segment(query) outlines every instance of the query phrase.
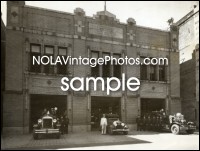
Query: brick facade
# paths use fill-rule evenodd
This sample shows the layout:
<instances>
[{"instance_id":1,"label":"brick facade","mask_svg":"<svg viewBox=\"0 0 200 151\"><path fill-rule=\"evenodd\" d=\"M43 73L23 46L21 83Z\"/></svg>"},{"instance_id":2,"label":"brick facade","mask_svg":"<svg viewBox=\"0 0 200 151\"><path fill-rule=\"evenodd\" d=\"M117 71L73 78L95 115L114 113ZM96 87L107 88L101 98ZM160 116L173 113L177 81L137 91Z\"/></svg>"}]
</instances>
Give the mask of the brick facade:
<instances>
[{"instance_id":1,"label":"brick facade","mask_svg":"<svg viewBox=\"0 0 200 151\"><path fill-rule=\"evenodd\" d=\"M197 121L196 119L198 127L199 125L199 45L197 45L196 48L196 52L195 56L196 60L195 58L196 62L196 106L197 114L196 112L197 116Z\"/></svg>"},{"instance_id":2,"label":"brick facade","mask_svg":"<svg viewBox=\"0 0 200 151\"><path fill-rule=\"evenodd\" d=\"M193 57L192 59L185 62L180 65L181 84L181 91L182 105L182 109L183 113L188 120L196 121L197 125L199 125L199 104L199 73L198 50L198 45L195 50L193 52Z\"/></svg>"},{"instance_id":3,"label":"brick facade","mask_svg":"<svg viewBox=\"0 0 200 151\"><path fill-rule=\"evenodd\" d=\"M180 61L180 69L181 83L180 87L182 103L182 109L183 113L187 119L191 120L196 121L197 125L199 125L199 2L196 2L196 5L194 5L191 11L179 20L176 24L179 28L179 39Z\"/></svg>"},{"instance_id":4,"label":"brick facade","mask_svg":"<svg viewBox=\"0 0 200 151\"><path fill-rule=\"evenodd\" d=\"M111 93L108 97L115 97L120 98L121 110L121 119L129 124L131 129L135 128L137 114L141 114L141 99L149 98L154 99L163 99L165 102L165 108L168 114L173 114L181 110L180 103L180 84L178 42L177 40L178 34L177 28L172 25L169 31L165 31L138 26L134 19L128 19L127 24L121 23L117 20L115 16L107 11L98 12L93 18L85 16L85 12L79 8L75 9L74 14L33 7L24 5L24 1L18 1L14 2L8 2L7 9L8 18L7 21L7 42L6 47L7 51L6 58L6 91L4 97L5 101L3 106L4 124L4 132L13 132L28 133L30 125L31 95L56 95L66 96L68 114L70 121L70 131L75 132L86 131L90 131L91 127L90 123L91 117L91 97L95 96L100 97L105 97L106 93L101 91L77 92L70 91L66 92L61 91L60 86L60 80L63 76L56 73L56 66L53 74L37 73L30 72L30 48L31 44L39 44L41 47L41 53L44 53L44 47L47 45L53 46L56 55L59 47L63 47L67 48L67 53L73 57L88 57L92 51L98 51L101 58L104 52L108 52L112 55L117 53L122 55L135 58L139 56L154 57L167 57L169 60L169 64L166 68L166 81L162 82L158 81L142 80L140 90L136 92L127 91L123 92L119 91ZM90 76L90 66L78 66L69 66L67 76L71 78L77 76L86 77ZM123 66L122 70L126 75L127 78L134 76L140 78L140 66Z\"/></svg>"}]
</instances>

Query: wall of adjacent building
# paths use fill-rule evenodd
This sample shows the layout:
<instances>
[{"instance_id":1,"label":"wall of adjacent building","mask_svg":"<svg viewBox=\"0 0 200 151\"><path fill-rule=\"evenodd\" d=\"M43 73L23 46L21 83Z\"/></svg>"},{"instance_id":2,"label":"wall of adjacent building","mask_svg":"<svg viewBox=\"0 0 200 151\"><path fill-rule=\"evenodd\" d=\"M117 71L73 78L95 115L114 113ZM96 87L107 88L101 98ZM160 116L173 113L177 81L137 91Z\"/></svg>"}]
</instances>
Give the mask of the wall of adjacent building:
<instances>
[{"instance_id":1,"label":"wall of adjacent building","mask_svg":"<svg viewBox=\"0 0 200 151\"><path fill-rule=\"evenodd\" d=\"M186 118L186 119L194 121L199 125L199 85L199 64L198 57L199 59L198 45L195 50L193 52L193 58L181 64L181 73L180 71L181 77L181 90L182 106L182 110Z\"/></svg>"},{"instance_id":2,"label":"wall of adjacent building","mask_svg":"<svg viewBox=\"0 0 200 151\"><path fill-rule=\"evenodd\" d=\"M182 103L182 107L183 115L184 113L186 119L195 121L195 109L196 95L195 97L196 92L196 88L195 73L195 60L193 59L190 60L185 62L181 64L180 68L181 68L180 72L181 76L181 93Z\"/></svg>"},{"instance_id":3,"label":"wall of adjacent building","mask_svg":"<svg viewBox=\"0 0 200 151\"><path fill-rule=\"evenodd\" d=\"M197 4L192 10L178 21L177 22L176 24L179 26L179 43L180 59L180 63L182 63L188 60L192 59L192 53L196 46L199 42L199 4Z\"/></svg>"},{"instance_id":4,"label":"wall of adjacent building","mask_svg":"<svg viewBox=\"0 0 200 151\"><path fill-rule=\"evenodd\" d=\"M196 55L195 53L196 59L196 106L197 114L196 112L197 116L197 121L196 119L197 123L197 124L199 128L199 45L197 45L196 48Z\"/></svg>"},{"instance_id":5,"label":"wall of adjacent building","mask_svg":"<svg viewBox=\"0 0 200 151\"><path fill-rule=\"evenodd\" d=\"M196 2L196 4L188 14L183 17L176 23L179 27L179 41L180 61L181 65L180 66L181 70L180 74L181 78L181 86L180 91L181 89L182 106L182 110L185 115L189 120L193 120L197 122L197 125L199 125L199 103L198 105L199 99L199 60L198 62L199 55L197 49L198 51L199 39L199 2Z\"/></svg>"},{"instance_id":6,"label":"wall of adjacent building","mask_svg":"<svg viewBox=\"0 0 200 151\"><path fill-rule=\"evenodd\" d=\"M1 130L2 132L3 122L3 96L5 89L5 56L6 48L5 50L6 44L6 30L4 22L3 21L1 17Z\"/></svg>"}]
</instances>

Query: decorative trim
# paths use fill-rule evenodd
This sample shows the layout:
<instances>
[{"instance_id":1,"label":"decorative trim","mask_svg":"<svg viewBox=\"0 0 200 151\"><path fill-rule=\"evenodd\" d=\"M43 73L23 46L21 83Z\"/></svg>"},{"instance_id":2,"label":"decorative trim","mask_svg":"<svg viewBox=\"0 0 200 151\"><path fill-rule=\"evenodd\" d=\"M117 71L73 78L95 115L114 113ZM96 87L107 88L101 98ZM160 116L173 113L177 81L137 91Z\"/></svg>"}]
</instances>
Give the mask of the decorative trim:
<instances>
[{"instance_id":1,"label":"decorative trim","mask_svg":"<svg viewBox=\"0 0 200 151\"><path fill-rule=\"evenodd\" d=\"M19 91L13 90L6 90L5 89L4 94L23 94L23 90Z\"/></svg>"},{"instance_id":2,"label":"decorative trim","mask_svg":"<svg viewBox=\"0 0 200 151\"><path fill-rule=\"evenodd\" d=\"M88 38L84 36L80 36L80 37L77 35L70 35L58 33L47 31L43 31L30 29L17 27L11 26L9 26L5 27L9 30L13 30L20 31L27 33L38 34L52 36L54 36L66 38L72 38L86 40L97 42L101 42L111 44L126 46L130 46L139 48L155 50L164 51L172 51L172 49L159 47L152 46L146 45L141 45L133 43L126 43L115 41L105 40L94 38ZM173 51L176 52L180 52L177 50Z\"/></svg>"}]
</instances>

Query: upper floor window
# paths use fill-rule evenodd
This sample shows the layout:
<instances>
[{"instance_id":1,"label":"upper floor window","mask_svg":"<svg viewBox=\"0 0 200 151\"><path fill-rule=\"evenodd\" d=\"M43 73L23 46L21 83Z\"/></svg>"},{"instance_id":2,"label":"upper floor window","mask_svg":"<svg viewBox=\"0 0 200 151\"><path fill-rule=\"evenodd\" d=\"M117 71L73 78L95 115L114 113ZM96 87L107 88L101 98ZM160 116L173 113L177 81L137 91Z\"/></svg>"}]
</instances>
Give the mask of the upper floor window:
<instances>
[{"instance_id":1,"label":"upper floor window","mask_svg":"<svg viewBox=\"0 0 200 151\"><path fill-rule=\"evenodd\" d=\"M64 62L61 63L63 64L59 63L57 65L57 73L59 74L66 75L67 73L67 65L64 64ZM63 48L59 47L58 50L58 56L62 57L66 59L67 57L67 48Z\"/></svg>"},{"instance_id":2,"label":"upper floor window","mask_svg":"<svg viewBox=\"0 0 200 151\"><path fill-rule=\"evenodd\" d=\"M100 73L99 69L100 71L100 66L98 64L94 67L91 67L91 76L94 77L99 77ZM92 51L91 54L91 58L95 58L98 59L99 57L99 53L96 51Z\"/></svg>"},{"instance_id":3,"label":"upper floor window","mask_svg":"<svg viewBox=\"0 0 200 151\"><path fill-rule=\"evenodd\" d=\"M166 69L165 65L160 65L159 68L159 81L166 81Z\"/></svg>"},{"instance_id":4,"label":"upper floor window","mask_svg":"<svg viewBox=\"0 0 200 151\"><path fill-rule=\"evenodd\" d=\"M46 57L47 55L50 59L52 56L52 61L54 61L53 57L54 59L54 47L52 46L45 46L45 50L44 51ZM45 65L44 66L44 73L51 74L55 73L54 72L54 66L53 66L49 64ZM44 60L44 62L48 62L48 60L45 60L46 58Z\"/></svg>"},{"instance_id":5,"label":"upper floor window","mask_svg":"<svg viewBox=\"0 0 200 151\"><path fill-rule=\"evenodd\" d=\"M150 65L150 81L156 81L157 79L156 73L157 67L157 65L152 65L156 62L152 62L154 63ZM155 60L150 60L153 61Z\"/></svg>"},{"instance_id":6,"label":"upper floor window","mask_svg":"<svg viewBox=\"0 0 200 151\"><path fill-rule=\"evenodd\" d=\"M103 66L102 64L102 77L106 78L107 77L111 77L111 68L110 61L105 62L107 63L104 62ZM107 57L105 56L110 56L110 53L103 53L103 58Z\"/></svg>"},{"instance_id":7,"label":"upper floor window","mask_svg":"<svg viewBox=\"0 0 200 151\"><path fill-rule=\"evenodd\" d=\"M144 62L144 58L146 57L141 57L140 59L142 64L140 66L140 79L143 80L148 80L148 74L147 69L147 65L146 65L142 62Z\"/></svg>"},{"instance_id":8,"label":"upper floor window","mask_svg":"<svg viewBox=\"0 0 200 151\"><path fill-rule=\"evenodd\" d=\"M30 52L30 72L41 73L41 65L38 65L37 63L33 65L33 56L37 58L40 56L41 56L41 45L33 44L31 44L30 49L31 49Z\"/></svg>"},{"instance_id":9,"label":"upper floor window","mask_svg":"<svg viewBox=\"0 0 200 151\"><path fill-rule=\"evenodd\" d=\"M121 79L122 71L122 65L116 64L117 65L113 65L113 76L117 78ZM113 54L114 58L119 59L121 56L121 54L114 54L114 56Z\"/></svg>"}]
</instances>

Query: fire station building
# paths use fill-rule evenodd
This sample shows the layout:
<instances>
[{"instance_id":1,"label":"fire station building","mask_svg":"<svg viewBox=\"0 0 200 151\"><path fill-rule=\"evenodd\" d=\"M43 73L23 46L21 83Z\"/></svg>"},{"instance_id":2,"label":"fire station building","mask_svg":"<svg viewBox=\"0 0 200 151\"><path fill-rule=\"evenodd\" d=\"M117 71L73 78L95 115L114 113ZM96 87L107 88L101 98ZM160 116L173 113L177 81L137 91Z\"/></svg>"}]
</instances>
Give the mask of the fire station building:
<instances>
[{"instance_id":1,"label":"fire station building","mask_svg":"<svg viewBox=\"0 0 200 151\"><path fill-rule=\"evenodd\" d=\"M141 114L151 111L159 110L163 108L169 114L173 114L177 112L181 112L180 85L180 73L178 43L178 30L176 26L172 24L169 31L154 29L137 25L135 20L131 18L127 18L127 23L121 23L115 15L106 10L98 12L92 17L86 16L84 10L80 8L76 8L73 13L69 13L40 8L25 5L25 1L7 1L7 8L6 43L5 74L5 90L3 93L3 132L10 133L29 133L32 129L33 123L36 123L44 108L48 108L57 107L60 114L66 110L70 121L69 128L70 132L78 132L95 130L95 126L91 124L91 117L95 116L98 118L104 113L113 113L118 114L123 122L127 123L131 130L135 129L136 125L136 117ZM159 66L160 65L153 66L138 65L117 66L105 65L93 67L81 65L72 66L59 64L55 66L45 65L32 65L32 56L43 56L41 55L54 56L71 56L75 58L81 57L101 57L108 56L122 57L126 56L131 57L168 58L170 64ZM125 73L126 78L135 77L140 78L141 85L139 91L133 92L128 90L113 92L109 95L100 90L94 92L91 85L91 91L74 92L72 90L65 92L61 90L61 78L65 76L69 78L78 77L116 77L121 78L121 73Z\"/></svg>"}]
</instances>

